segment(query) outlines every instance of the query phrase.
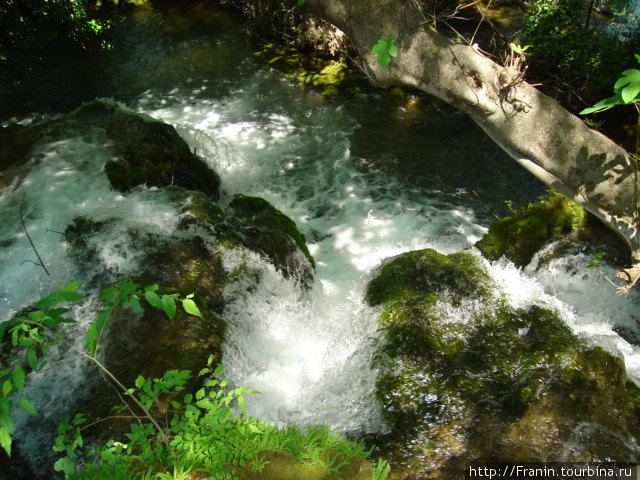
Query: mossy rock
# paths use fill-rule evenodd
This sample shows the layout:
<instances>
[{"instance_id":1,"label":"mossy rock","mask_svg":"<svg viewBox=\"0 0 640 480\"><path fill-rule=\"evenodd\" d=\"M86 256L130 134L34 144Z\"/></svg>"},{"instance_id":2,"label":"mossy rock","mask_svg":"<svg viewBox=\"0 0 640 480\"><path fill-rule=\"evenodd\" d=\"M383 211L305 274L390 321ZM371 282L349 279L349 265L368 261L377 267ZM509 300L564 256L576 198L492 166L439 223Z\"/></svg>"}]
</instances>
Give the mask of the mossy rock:
<instances>
[{"instance_id":1,"label":"mossy rock","mask_svg":"<svg viewBox=\"0 0 640 480\"><path fill-rule=\"evenodd\" d=\"M191 152L189 147L173 127L149 116L135 112L112 100L97 99L86 103L67 115L51 115L25 126L16 124L0 129L0 171L5 171L9 168L26 162L35 146L47 141L57 141L74 137L82 138L99 150L107 151L113 159L106 162L104 170L113 188L123 192L142 185L159 187L177 185L193 190L199 190L215 199L219 197L220 179L204 160Z\"/></svg>"},{"instance_id":2,"label":"mossy rock","mask_svg":"<svg viewBox=\"0 0 640 480\"><path fill-rule=\"evenodd\" d=\"M304 283L309 283L313 278L313 271L315 267L315 262L306 245L305 237L296 226L295 222L281 212L264 199L241 195L236 195L229 206L238 227L235 231L227 230L227 236L239 240L243 245L251 250L262 252L287 276L295 275L302 279ZM308 262L309 268L295 258L297 252L301 252Z\"/></svg>"},{"instance_id":3,"label":"mossy rock","mask_svg":"<svg viewBox=\"0 0 640 480\"><path fill-rule=\"evenodd\" d=\"M123 192L140 185L161 187L172 185L177 185L188 189L201 191L217 199L219 195L220 180L216 173L199 157L190 151L189 147L179 135L173 127L149 116L133 112L110 100L98 99L84 104L68 115L68 120L74 122L82 122L103 128L108 138L112 141L114 150L119 158L105 163L105 171L113 187Z\"/></svg>"},{"instance_id":4,"label":"mossy rock","mask_svg":"<svg viewBox=\"0 0 640 480\"><path fill-rule=\"evenodd\" d=\"M528 265L536 253L546 245L556 240L577 233L584 224L586 216L583 208L560 194L553 192L546 198L519 211L512 216L491 223L488 232L475 245L487 259L494 261L504 256L511 260L518 266L522 267Z\"/></svg>"},{"instance_id":5,"label":"mossy rock","mask_svg":"<svg viewBox=\"0 0 640 480\"><path fill-rule=\"evenodd\" d=\"M204 229L217 238L223 248L244 247L262 255L287 277L298 277L305 286L311 286L314 276L315 262L307 247L304 236L297 227L294 221L263 199L241 195L236 195L231 202L228 209L224 210L215 203L208 196L196 191L189 191L179 187L167 187L158 191L158 194L167 194L180 213L179 227L185 230L193 226Z\"/></svg>"},{"instance_id":6,"label":"mossy rock","mask_svg":"<svg viewBox=\"0 0 640 480\"><path fill-rule=\"evenodd\" d=\"M592 348L575 336L560 317L549 309L536 306L520 309L512 309L492 288L488 273L478 258L466 253L443 256L431 250L404 253L383 263L367 286L365 297L369 304L381 306L379 321L386 339L373 361L380 374L375 390L391 432L373 439L382 454L393 466L394 478L427 478L433 475L461 479L468 462L490 459L500 461L563 460L567 443L575 444L572 461L636 458L639 452L628 439L640 441L640 389L627 380L623 361L599 348ZM576 434L586 423L599 434L577 439Z\"/></svg>"},{"instance_id":7,"label":"mossy rock","mask_svg":"<svg viewBox=\"0 0 640 480\"><path fill-rule=\"evenodd\" d=\"M384 262L375 278L370 281L366 288L365 299L371 306L398 300L408 296L435 294L443 294L449 291L456 294L458 299L467 297L478 298L490 293L490 283L488 275L479 259L468 253L459 253L448 256L440 254L431 248L417 251L408 252Z\"/></svg>"}]
</instances>

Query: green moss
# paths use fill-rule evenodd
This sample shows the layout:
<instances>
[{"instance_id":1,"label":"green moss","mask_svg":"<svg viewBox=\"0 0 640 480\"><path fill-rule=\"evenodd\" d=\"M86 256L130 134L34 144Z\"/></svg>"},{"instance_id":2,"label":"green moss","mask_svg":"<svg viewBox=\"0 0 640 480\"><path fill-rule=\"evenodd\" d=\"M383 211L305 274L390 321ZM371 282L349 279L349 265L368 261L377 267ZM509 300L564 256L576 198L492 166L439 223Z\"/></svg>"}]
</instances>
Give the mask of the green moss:
<instances>
[{"instance_id":1,"label":"green moss","mask_svg":"<svg viewBox=\"0 0 640 480\"><path fill-rule=\"evenodd\" d=\"M345 91L359 92L371 90L367 77L353 66L344 58L337 59L320 57L312 52L302 52L292 45L281 45L265 44L260 50L254 53L256 59L283 72L289 77L308 85L321 88L323 94L330 95Z\"/></svg>"},{"instance_id":2,"label":"green moss","mask_svg":"<svg viewBox=\"0 0 640 480\"><path fill-rule=\"evenodd\" d=\"M433 293L440 295L446 292L452 294L457 298L476 298L487 295L490 290L490 281L487 273L479 259L470 254L460 253L448 256L443 255L431 249L403 253L384 263L376 277L367 285L365 299L369 305L373 306L404 298L408 295L427 295Z\"/></svg>"},{"instance_id":3,"label":"green moss","mask_svg":"<svg viewBox=\"0 0 640 480\"><path fill-rule=\"evenodd\" d=\"M309 261L313 268L315 268L315 262L306 245L305 237L296 226L295 222L278 210L265 200L257 197L237 195L230 204L230 208L234 210L237 216L246 222L243 231L244 244L262 250L278 262L286 262L287 257L292 254L291 240Z\"/></svg>"},{"instance_id":4,"label":"green moss","mask_svg":"<svg viewBox=\"0 0 640 480\"><path fill-rule=\"evenodd\" d=\"M486 258L493 261L505 256L519 266L524 266L528 264L536 253L546 245L562 237L574 233L585 224L585 211L580 206L561 195L553 192L539 203L531 204L513 215L492 223L489 227L489 231L476 245Z\"/></svg>"},{"instance_id":5,"label":"green moss","mask_svg":"<svg viewBox=\"0 0 640 480\"><path fill-rule=\"evenodd\" d=\"M541 450L555 456L585 420L595 422L605 431L611 431L613 451L629 451L618 439L637 434L640 390L626 381L624 362L601 349L588 348L554 311L536 306L515 310L493 292L486 272L477 258L468 254L442 255L430 250L405 253L385 262L368 285L365 296L370 305L382 305L379 321L386 339L375 356L374 365L380 371L375 390L390 430L387 435L374 439L384 457L399 466L397 477L428 478L436 467L458 469L467 462L487 458L506 460L534 458ZM585 452L602 452L601 442L585 440Z\"/></svg>"}]
</instances>

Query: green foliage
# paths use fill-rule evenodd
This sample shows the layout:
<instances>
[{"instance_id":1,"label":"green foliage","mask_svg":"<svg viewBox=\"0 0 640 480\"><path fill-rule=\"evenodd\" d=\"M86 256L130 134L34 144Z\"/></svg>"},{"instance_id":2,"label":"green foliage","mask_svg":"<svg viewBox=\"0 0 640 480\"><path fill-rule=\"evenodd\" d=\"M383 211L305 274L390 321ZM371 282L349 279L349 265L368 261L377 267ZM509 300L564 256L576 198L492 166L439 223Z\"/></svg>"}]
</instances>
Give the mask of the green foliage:
<instances>
[{"instance_id":1,"label":"green foliage","mask_svg":"<svg viewBox=\"0 0 640 480\"><path fill-rule=\"evenodd\" d=\"M19 353L10 358L8 362L9 367L0 370L0 385L2 385L2 396L0 400L0 445L10 456L11 452L11 439L14 432L14 425L10 414L15 404L33 416L37 414L33 405L24 395L24 388L26 377L25 366L35 372L41 372L47 362L42 358L51 345L65 344L81 356L92 361L100 368L106 371L96 358L99 341L102 333L110 324L112 312L115 308L127 305L137 313L142 313L140 299L145 298L150 305L163 311L172 319L176 312L176 300L182 303L184 310L188 313L202 318L199 309L192 300L193 294L181 299L178 294L158 296L155 292L159 287L155 284L144 289L136 283L121 282L102 291L98 298L104 308L97 312L95 320L91 322L87 331L85 342L86 351L79 350L61 337L60 329L62 325L77 322L63 316L70 310L58 304L82 300L84 296L76 291L81 283L73 283L51 293L36 303L35 310L7 321L0 323L0 343L7 333L10 337L11 346Z\"/></svg>"},{"instance_id":2,"label":"green foliage","mask_svg":"<svg viewBox=\"0 0 640 480\"><path fill-rule=\"evenodd\" d=\"M597 102L593 107L586 108L579 113L583 115L605 111L615 106L620 105L636 103L640 102L640 70L634 69L629 69L622 72L622 76L618 79L614 85L614 96ZM640 64L640 55L635 54L636 59Z\"/></svg>"},{"instance_id":3,"label":"green foliage","mask_svg":"<svg viewBox=\"0 0 640 480\"><path fill-rule=\"evenodd\" d=\"M101 35L109 26L107 22L89 18L86 8L92 3L87 0L8 0L0 3L0 59L5 59L13 54L27 51L40 50L51 45L66 42L84 48L100 47L111 48L108 44L102 40Z\"/></svg>"},{"instance_id":4,"label":"green foliage","mask_svg":"<svg viewBox=\"0 0 640 480\"><path fill-rule=\"evenodd\" d=\"M604 253L597 253L591 261L587 263L586 268L591 269L595 268L597 266L601 263L604 258Z\"/></svg>"},{"instance_id":5,"label":"green foliage","mask_svg":"<svg viewBox=\"0 0 640 480\"><path fill-rule=\"evenodd\" d=\"M528 25L522 39L524 43L532 45L528 57L529 73L542 81L545 88L555 88L558 93L566 93L568 89L580 91L598 91L610 82L612 73L625 68L628 56L636 50L639 43L637 18L624 12L625 1L616 6L610 1L610 8L620 8L608 18L600 16L596 19L590 0L530 0Z\"/></svg>"},{"instance_id":6,"label":"green foliage","mask_svg":"<svg viewBox=\"0 0 640 480\"><path fill-rule=\"evenodd\" d=\"M377 58L377 62L380 66L384 67L388 65L391 61L391 57L397 57L398 53L398 49L394 42L392 34L385 38L380 38L374 46L371 53L374 54L378 54Z\"/></svg>"}]
</instances>

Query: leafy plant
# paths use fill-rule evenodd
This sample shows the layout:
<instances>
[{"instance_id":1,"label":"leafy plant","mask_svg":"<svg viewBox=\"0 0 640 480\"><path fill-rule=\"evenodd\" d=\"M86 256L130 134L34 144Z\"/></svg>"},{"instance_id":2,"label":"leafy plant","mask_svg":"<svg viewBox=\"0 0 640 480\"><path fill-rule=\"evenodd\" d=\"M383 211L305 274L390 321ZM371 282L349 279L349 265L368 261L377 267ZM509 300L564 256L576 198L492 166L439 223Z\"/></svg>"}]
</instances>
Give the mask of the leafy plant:
<instances>
[{"instance_id":1,"label":"leafy plant","mask_svg":"<svg viewBox=\"0 0 640 480\"><path fill-rule=\"evenodd\" d=\"M23 367L24 359L32 371L41 372L47 363L43 358L49 346L64 344L82 358L90 361L117 385L120 390L129 395L138 407L144 408L97 358L98 344L101 335L110 323L113 310L126 304L137 313L142 313L140 299L144 298L150 305L163 311L172 319L176 311L175 300L182 302L184 311L201 318L201 313L193 301L191 295L181 299L178 294L158 296L156 292L159 286L153 285L142 289L138 283L121 282L104 290L98 297L104 308L98 311L95 320L91 322L87 331L85 344L86 350L79 349L63 337L61 331L62 325L78 322L63 315L69 312L69 308L61 307L61 303L79 301L85 297L77 291L81 283L73 283L51 293L36 303L36 310L4 322L0 323L0 342L7 332L10 336L11 346L21 352L9 359L8 364L13 366L0 370L0 384L2 384L2 398L0 398L0 446L10 455L14 425L10 415L11 410L16 403L24 410L33 415L37 413L29 400L23 396L26 373ZM147 411L146 415L154 424L154 420ZM162 430L156 422L156 429Z\"/></svg>"},{"instance_id":2,"label":"leafy plant","mask_svg":"<svg viewBox=\"0 0 640 480\"><path fill-rule=\"evenodd\" d=\"M602 253L597 253L592 260L587 263L586 268L591 269L592 269L599 265L603 261L604 257L604 253L600 252Z\"/></svg>"},{"instance_id":3,"label":"leafy plant","mask_svg":"<svg viewBox=\"0 0 640 480\"><path fill-rule=\"evenodd\" d=\"M583 115L605 111L617 105L632 104L640 102L640 70L636 69L629 69L622 72L622 76L618 79L614 85L614 96L597 102L593 107L586 108L579 113ZM635 54L636 59L640 64L640 55Z\"/></svg>"},{"instance_id":4,"label":"leafy plant","mask_svg":"<svg viewBox=\"0 0 640 480\"><path fill-rule=\"evenodd\" d=\"M398 53L398 49L394 42L392 34L391 34L386 38L380 38L374 46L371 53L375 55L377 53L377 62L380 66L384 67L388 65L391 61L391 57L397 57Z\"/></svg>"}]
</instances>

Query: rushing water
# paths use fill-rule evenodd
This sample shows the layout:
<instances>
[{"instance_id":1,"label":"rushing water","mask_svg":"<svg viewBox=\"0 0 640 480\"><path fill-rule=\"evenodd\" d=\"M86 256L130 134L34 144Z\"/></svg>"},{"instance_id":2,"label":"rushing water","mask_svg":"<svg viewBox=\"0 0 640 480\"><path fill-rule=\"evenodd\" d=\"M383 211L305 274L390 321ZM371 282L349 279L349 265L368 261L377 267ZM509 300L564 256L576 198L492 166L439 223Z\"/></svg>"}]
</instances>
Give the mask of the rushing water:
<instances>
[{"instance_id":1,"label":"rushing water","mask_svg":"<svg viewBox=\"0 0 640 480\"><path fill-rule=\"evenodd\" d=\"M15 83L10 92L14 111L69 109L95 96L111 96L132 108L174 125L183 138L221 174L224 202L235 193L262 196L297 222L317 262L318 283L310 293L299 292L293 283L256 258L252 267L261 271L261 283L249 292L237 283L228 288L225 317L229 324L224 354L226 373L234 382L262 391L248 403L250 412L284 423L326 423L345 431L378 431L384 428L372 395L375 376L370 367L376 335L375 312L362 304L363 290L371 271L382 259L408 250L429 247L448 254L467 248L481 237L492 217L473 191L493 210L505 215L504 200L520 205L536 198L544 186L510 160L464 116L426 97L377 95L361 98L348 95L328 98L253 63L245 30L233 14L199 5L181 12L138 11L114 27L114 51L81 63L72 58L53 69L41 64ZM69 259L60 236L45 229L63 230L75 215L88 215L95 219L117 217L121 222L152 232L173 233L176 219L171 208L144 192L123 196L111 191L96 166L105 162L88 154L90 146L72 139L42 147L41 158L46 158L30 171L20 188L1 191L0 206L4 220L0 226L0 316L5 317L34 301L52 288L75 279L91 279L91 272L77 270ZM601 271L614 278L616 268L605 264L600 271L584 268L595 252L588 245L578 245L570 252L522 271L503 260L488 267L515 307L541 302L559 309L571 328L626 359L630 377L640 383L640 350L613 332L616 324L632 337L637 328L632 318L638 306L637 293L617 297ZM17 213L24 191L46 192L46 195L27 194L25 216L53 275L48 279L34 265L22 263L31 255ZM135 252L122 252L116 232L101 241L103 262L116 276L135 269ZM239 261L232 252L224 259L230 267Z\"/></svg>"}]
</instances>

